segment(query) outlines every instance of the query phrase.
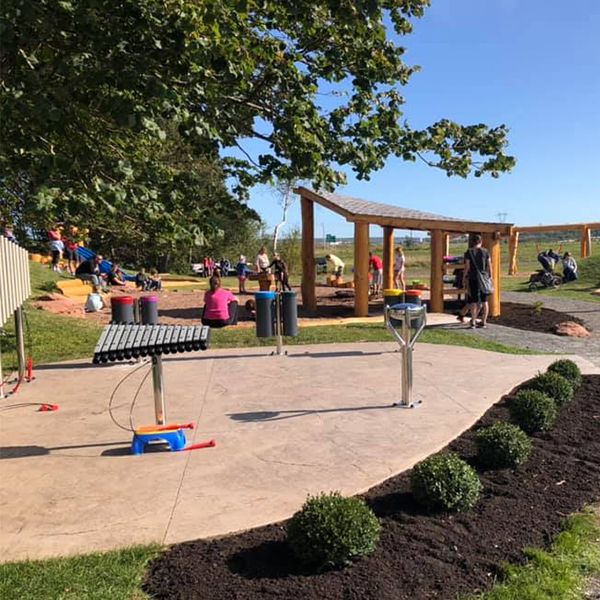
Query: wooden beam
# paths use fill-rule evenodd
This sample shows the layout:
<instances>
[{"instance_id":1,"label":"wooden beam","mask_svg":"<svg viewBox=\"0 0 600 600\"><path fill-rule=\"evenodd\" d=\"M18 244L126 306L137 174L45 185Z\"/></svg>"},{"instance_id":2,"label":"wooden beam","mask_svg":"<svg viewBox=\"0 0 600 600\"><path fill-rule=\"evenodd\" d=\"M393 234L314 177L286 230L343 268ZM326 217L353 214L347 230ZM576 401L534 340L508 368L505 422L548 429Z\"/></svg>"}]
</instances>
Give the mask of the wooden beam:
<instances>
[{"instance_id":1,"label":"wooden beam","mask_svg":"<svg viewBox=\"0 0 600 600\"><path fill-rule=\"evenodd\" d=\"M374 215L354 215L346 218L348 221L357 223L362 222L382 226L391 226L397 229L432 231L436 230L453 233L486 232L494 233L499 232L503 235L509 236L512 224L480 222L442 220L412 219L393 217L385 217Z\"/></svg>"},{"instance_id":2,"label":"wooden beam","mask_svg":"<svg viewBox=\"0 0 600 600\"><path fill-rule=\"evenodd\" d=\"M501 282L500 272L501 266L501 246L500 242L501 236L497 234L484 233L483 236L483 246L489 250L492 274L492 282L494 287L494 291L490 296L488 300L489 304L489 316L493 317L500 316L501 312L500 290Z\"/></svg>"},{"instance_id":3,"label":"wooden beam","mask_svg":"<svg viewBox=\"0 0 600 600\"><path fill-rule=\"evenodd\" d=\"M581 229L581 258L588 258L591 254L591 229L587 226L583 225Z\"/></svg>"},{"instance_id":4,"label":"wooden beam","mask_svg":"<svg viewBox=\"0 0 600 600\"><path fill-rule=\"evenodd\" d=\"M513 231L509 238L509 264L508 275L516 275L518 272L518 262L517 258L518 254L519 234L519 231Z\"/></svg>"},{"instance_id":5,"label":"wooden beam","mask_svg":"<svg viewBox=\"0 0 600 600\"><path fill-rule=\"evenodd\" d=\"M447 256L450 254L450 236L447 232L444 235L444 255Z\"/></svg>"},{"instance_id":6,"label":"wooden beam","mask_svg":"<svg viewBox=\"0 0 600 600\"><path fill-rule=\"evenodd\" d=\"M383 289L392 289L394 286L394 263L395 259L394 250L394 227L385 226L383 230Z\"/></svg>"},{"instance_id":7,"label":"wooden beam","mask_svg":"<svg viewBox=\"0 0 600 600\"><path fill-rule=\"evenodd\" d=\"M593 222L589 223L568 224L552 225L528 226L515 226L513 229L521 233L538 233L543 232L566 231L578 231L585 227L587 227L593 230L600 230L600 222Z\"/></svg>"},{"instance_id":8,"label":"wooden beam","mask_svg":"<svg viewBox=\"0 0 600 600\"><path fill-rule=\"evenodd\" d=\"M369 290L368 272L369 270L369 223L355 223L354 236L354 274L355 296L355 316L360 317L368 316Z\"/></svg>"},{"instance_id":9,"label":"wooden beam","mask_svg":"<svg viewBox=\"0 0 600 600\"><path fill-rule=\"evenodd\" d=\"M301 200L302 236L302 279L301 283L302 303L303 307L306 311L315 312L317 307L315 286L316 282L316 271L314 245L314 205L312 201L303 196Z\"/></svg>"},{"instance_id":10,"label":"wooden beam","mask_svg":"<svg viewBox=\"0 0 600 600\"><path fill-rule=\"evenodd\" d=\"M437 313L443 312L444 305L443 290L443 277L444 271L443 267L444 243L444 232L439 230L431 230L431 260L430 283L430 311Z\"/></svg>"}]
</instances>

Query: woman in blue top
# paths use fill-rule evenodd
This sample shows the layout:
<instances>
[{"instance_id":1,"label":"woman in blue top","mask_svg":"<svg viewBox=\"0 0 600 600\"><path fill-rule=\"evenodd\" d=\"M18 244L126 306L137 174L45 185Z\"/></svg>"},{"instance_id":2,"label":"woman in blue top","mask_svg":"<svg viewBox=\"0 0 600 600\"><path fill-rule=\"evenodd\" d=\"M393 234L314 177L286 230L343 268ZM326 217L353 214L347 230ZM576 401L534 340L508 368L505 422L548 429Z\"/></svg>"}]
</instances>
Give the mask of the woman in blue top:
<instances>
[{"instance_id":1,"label":"woman in blue top","mask_svg":"<svg viewBox=\"0 0 600 600\"><path fill-rule=\"evenodd\" d=\"M252 271L247 267L246 257L240 254L239 261L236 266L236 271L238 279L239 285L239 294L245 294L247 293L245 285L248 274Z\"/></svg>"}]
</instances>

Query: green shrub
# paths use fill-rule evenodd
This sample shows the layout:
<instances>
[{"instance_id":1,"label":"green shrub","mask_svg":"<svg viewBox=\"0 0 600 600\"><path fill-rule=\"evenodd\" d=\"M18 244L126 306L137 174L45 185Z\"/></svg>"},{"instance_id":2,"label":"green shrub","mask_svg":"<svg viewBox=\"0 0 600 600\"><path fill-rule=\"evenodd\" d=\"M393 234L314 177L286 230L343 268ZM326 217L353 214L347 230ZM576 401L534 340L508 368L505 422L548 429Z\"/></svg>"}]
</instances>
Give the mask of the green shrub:
<instances>
[{"instance_id":1,"label":"green shrub","mask_svg":"<svg viewBox=\"0 0 600 600\"><path fill-rule=\"evenodd\" d=\"M556 372L550 371L538 375L527 384L526 388L536 390L545 394L554 400L559 408L567 404L573 398L573 385L563 376Z\"/></svg>"},{"instance_id":2,"label":"green shrub","mask_svg":"<svg viewBox=\"0 0 600 600\"><path fill-rule=\"evenodd\" d=\"M571 383L574 388L578 388L582 382L582 376L581 371L577 364L573 361L568 359L554 361L548 368L548 372L555 372L567 379Z\"/></svg>"},{"instance_id":3,"label":"green shrub","mask_svg":"<svg viewBox=\"0 0 600 600\"><path fill-rule=\"evenodd\" d=\"M553 425L557 416L557 410L556 403L552 398L537 390L529 389L525 389L519 391L512 399L509 406L511 415L513 419L526 433L530 434L543 431L548 431Z\"/></svg>"},{"instance_id":4,"label":"green shrub","mask_svg":"<svg viewBox=\"0 0 600 600\"><path fill-rule=\"evenodd\" d=\"M532 445L531 441L524 431L517 426L506 422L498 422L490 426L480 429L476 435L476 442L478 450L478 459L482 465L492 468L500 468L515 467L526 460L530 453Z\"/></svg>"},{"instance_id":5,"label":"green shrub","mask_svg":"<svg viewBox=\"0 0 600 600\"><path fill-rule=\"evenodd\" d=\"M482 487L480 480L474 469L458 456L452 453L443 453L429 457L414 467L411 474L411 489L415 498L428 509L433 510L461 511L471 508L478 500Z\"/></svg>"},{"instance_id":6,"label":"green shrub","mask_svg":"<svg viewBox=\"0 0 600 600\"><path fill-rule=\"evenodd\" d=\"M347 564L355 558L373 552L379 539L380 531L379 521L371 509L360 498L344 497L337 492L308 497L301 510L296 513L290 521L287 530L288 542L294 553L303 563L319 566L341 566Z\"/></svg>"}]
</instances>

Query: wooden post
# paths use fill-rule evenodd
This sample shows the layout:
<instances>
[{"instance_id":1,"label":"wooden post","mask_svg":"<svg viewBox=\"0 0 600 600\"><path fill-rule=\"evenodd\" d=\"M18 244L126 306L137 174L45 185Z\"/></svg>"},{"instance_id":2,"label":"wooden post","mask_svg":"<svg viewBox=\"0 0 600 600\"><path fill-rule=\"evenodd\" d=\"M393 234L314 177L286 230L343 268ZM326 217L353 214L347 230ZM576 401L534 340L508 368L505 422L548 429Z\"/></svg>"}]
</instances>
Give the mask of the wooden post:
<instances>
[{"instance_id":1,"label":"wooden post","mask_svg":"<svg viewBox=\"0 0 600 600\"><path fill-rule=\"evenodd\" d=\"M501 264L501 246L500 241L501 239L500 233L483 233L483 246L489 250L492 273L492 282L494 287L494 291L490 296L488 300L489 304L489 316L500 316L501 312L500 292L501 280L500 274Z\"/></svg>"},{"instance_id":2,"label":"wooden post","mask_svg":"<svg viewBox=\"0 0 600 600\"><path fill-rule=\"evenodd\" d=\"M450 235L446 233L444 235L444 256L449 256L450 252Z\"/></svg>"},{"instance_id":3,"label":"wooden post","mask_svg":"<svg viewBox=\"0 0 600 600\"><path fill-rule=\"evenodd\" d=\"M394 286L394 263L395 259L394 250L394 228L390 226L383 226L383 289L392 289Z\"/></svg>"},{"instance_id":4,"label":"wooden post","mask_svg":"<svg viewBox=\"0 0 600 600\"><path fill-rule=\"evenodd\" d=\"M519 239L519 231L512 231L509 238L509 264L508 275L516 275L518 272L518 263L517 258Z\"/></svg>"},{"instance_id":5,"label":"wooden post","mask_svg":"<svg viewBox=\"0 0 600 600\"><path fill-rule=\"evenodd\" d=\"M584 225L581 230L581 258L588 258L591 254L591 229L586 225Z\"/></svg>"},{"instance_id":6,"label":"wooden post","mask_svg":"<svg viewBox=\"0 0 600 600\"><path fill-rule=\"evenodd\" d=\"M315 285L316 281L316 271L314 247L314 202L302 196L301 198L302 238L302 279L301 283L302 303L303 307L306 311L315 312L317 307Z\"/></svg>"},{"instance_id":7,"label":"wooden post","mask_svg":"<svg viewBox=\"0 0 600 600\"><path fill-rule=\"evenodd\" d=\"M368 272L369 270L369 224L365 222L355 222L354 241L354 274L355 296L355 316L360 317L368 316L369 290Z\"/></svg>"},{"instance_id":8,"label":"wooden post","mask_svg":"<svg viewBox=\"0 0 600 600\"><path fill-rule=\"evenodd\" d=\"M443 288L443 258L445 246L444 237L444 232L440 230L433 230L430 232L431 240L431 261L430 284L430 312L439 313L443 312L444 307Z\"/></svg>"}]
</instances>

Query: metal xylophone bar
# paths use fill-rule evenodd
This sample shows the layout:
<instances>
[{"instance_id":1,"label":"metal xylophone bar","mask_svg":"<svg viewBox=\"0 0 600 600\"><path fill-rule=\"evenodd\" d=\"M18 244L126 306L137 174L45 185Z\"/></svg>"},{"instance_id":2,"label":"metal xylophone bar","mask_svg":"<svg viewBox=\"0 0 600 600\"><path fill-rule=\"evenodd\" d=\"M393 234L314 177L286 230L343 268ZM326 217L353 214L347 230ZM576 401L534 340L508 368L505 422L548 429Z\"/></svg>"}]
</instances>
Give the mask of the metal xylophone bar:
<instances>
[{"instance_id":1,"label":"metal xylophone bar","mask_svg":"<svg viewBox=\"0 0 600 600\"><path fill-rule=\"evenodd\" d=\"M148 356L152 356L153 386L156 420L159 425L166 424L166 414L164 398L164 385L162 367L162 354L207 350L210 342L210 328L205 326L119 324L110 324L105 327L94 350L93 363L96 364Z\"/></svg>"},{"instance_id":2,"label":"metal xylophone bar","mask_svg":"<svg viewBox=\"0 0 600 600\"><path fill-rule=\"evenodd\" d=\"M157 325L122 324L110 324L105 327L95 348L93 360L94 364L125 360L139 357L204 350L208 349L210 337L210 328L205 326Z\"/></svg>"}]
</instances>

